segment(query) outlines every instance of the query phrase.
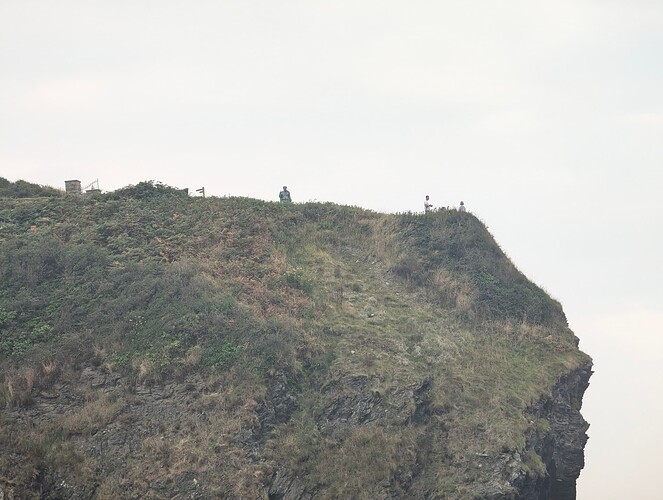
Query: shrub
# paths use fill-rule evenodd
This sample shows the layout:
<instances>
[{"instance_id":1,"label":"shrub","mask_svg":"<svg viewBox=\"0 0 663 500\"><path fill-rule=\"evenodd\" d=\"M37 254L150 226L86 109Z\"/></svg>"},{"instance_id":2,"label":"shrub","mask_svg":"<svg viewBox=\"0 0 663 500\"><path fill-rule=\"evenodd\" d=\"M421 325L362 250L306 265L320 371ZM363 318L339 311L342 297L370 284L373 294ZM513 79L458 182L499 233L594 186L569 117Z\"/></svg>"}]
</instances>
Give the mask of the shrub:
<instances>
[{"instance_id":1,"label":"shrub","mask_svg":"<svg viewBox=\"0 0 663 500\"><path fill-rule=\"evenodd\" d=\"M228 341L216 342L206 347L203 352L202 357L202 361L205 366L213 368L226 368L236 360L242 350L242 346L234 344Z\"/></svg>"},{"instance_id":2,"label":"shrub","mask_svg":"<svg viewBox=\"0 0 663 500\"><path fill-rule=\"evenodd\" d=\"M38 379L38 371L31 367L23 369L10 371L6 373L3 381L1 394L4 400L6 406L10 407L19 406L25 406L32 401L32 391Z\"/></svg>"},{"instance_id":3,"label":"shrub","mask_svg":"<svg viewBox=\"0 0 663 500\"><path fill-rule=\"evenodd\" d=\"M392 268L392 270L396 275L412 284L422 284L425 280L425 269L419 257L411 254L403 255Z\"/></svg>"},{"instance_id":4,"label":"shrub","mask_svg":"<svg viewBox=\"0 0 663 500\"><path fill-rule=\"evenodd\" d=\"M139 200L145 200L157 197L167 196L176 197L188 197L188 191L166 185L162 183L151 180L141 182L136 185L130 185L115 191L109 194L108 198L115 200L125 198L131 198Z\"/></svg>"},{"instance_id":5,"label":"shrub","mask_svg":"<svg viewBox=\"0 0 663 500\"><path fill-rule=\"evenodd\" d=\"M27 182L23 180L19 180L15 182L11 182L4 178L0 177L0 197L17 198L46 197L50 197L63 196L63 192L54 188Z\"/></svg>"},{"instance_id":6,"label":"shrub","mask_svg":"<svg viewBox=\"0 0 663 500\"><path fill-rule=\"evenodd\" d=\"M309 294L313 291L313 283L311 278L307 272L300 267L296 267L286 272L284 276L284 280L285 284Z\"/></svg>"}]
</instances>

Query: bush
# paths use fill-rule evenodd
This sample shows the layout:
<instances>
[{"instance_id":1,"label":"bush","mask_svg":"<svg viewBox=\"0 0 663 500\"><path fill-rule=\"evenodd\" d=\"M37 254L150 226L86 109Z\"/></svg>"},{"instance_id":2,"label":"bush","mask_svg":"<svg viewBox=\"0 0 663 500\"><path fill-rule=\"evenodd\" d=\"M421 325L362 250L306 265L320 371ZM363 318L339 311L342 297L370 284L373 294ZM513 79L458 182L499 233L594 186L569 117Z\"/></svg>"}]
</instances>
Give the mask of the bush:
<instances>
[{"instance_id":1,"label":"bush","mask_svg":"<svg viewBox=\"0 0 663 500\"><path fill-rule=\"evenodd\" d=\"M412 284L423 284L425 281L425 269L420 258L409 253L400 258L392 268L392 270L396 275Z\"/></svg>"},{"instance_id":2,"label":"bush","mask_svg":"<svg viewBox=\"0 0 663 500\"><path fill-rule=\"evenodd\" d=\"M205 366L218 369L221 368L226 368L232 364L237 358L242 350L242 345L237 345L229 341L218 341L206 347L203 353L202 361Z\"/></svg>"},{"instance_id":3,"label":"bush","mask_svg":"<svg viewBox=\"0 0 663 500\"><path fill-rule=\"evenodd\" d=\"M188 190L172 187L162 183L151 180L141 182L136 185L130 185L115 191L108 196L109 199L116 199L130 198L138 200L145 200L157 197L169 196L174 197L188 197Z\"/></svg>"},{"instance_id":4,"label":"bush","mask_svg":"<svg viewBox=\"0 0 663 500\"><path fill-rule=\"evenodd\" d=\"M13 183L4 178L0 177L0 197L17 198L48 197L52 197L63 196L63 192L54 188L27 182L23 180L19 180Z\"/></svg>"}]
</instances>

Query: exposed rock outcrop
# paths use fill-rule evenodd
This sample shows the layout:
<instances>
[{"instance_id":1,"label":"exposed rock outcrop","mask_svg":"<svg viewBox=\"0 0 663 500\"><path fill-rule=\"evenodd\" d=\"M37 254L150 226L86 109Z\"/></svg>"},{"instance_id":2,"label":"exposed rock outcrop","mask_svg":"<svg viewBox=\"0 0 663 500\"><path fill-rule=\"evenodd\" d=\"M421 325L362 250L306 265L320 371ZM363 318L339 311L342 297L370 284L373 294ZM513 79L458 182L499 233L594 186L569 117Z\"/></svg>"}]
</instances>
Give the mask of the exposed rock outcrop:
<instances>
[{"instance_id":1,"label":"exposed rock outcrop","mask_svg":"<svg viewBox=\"0 0 663 500\"><path fill-rule=\"evenodd\" d=\"M510 451L495 455L477 455L478 466L477 487L472 497L477 500L572 500L576 498L576 481L584 465L584 446L587 440L586 432L589 426L580 413L583 395L589 384L591 365L584 365L559 379L550 395L544 396L527 410L534 427L527 437L526 448L521 452ZM338 396L326 407L319 422L319 428L326 433L338 431L349 426L371 425L377 422L388 425L427 424L432 415L442 415L441 410L433 411L428 406L425 395L433 383L429 380L390 391L388 395L383 396L371 389L371 380L366 377L352 377L345 381L339 380L331 382L322 390ZM314 490L307 489L305 481L294 471L279 469L272 477L268 490L270 500L307 500L316 496ZM396 490L392 488L385 498L419 498L407 490L414 479L426 465L419 462L412 462L408 471L401 471L401 479Z\"/></svg>"},{"instance_id":2,"label":"exposed rock outcrop","mask_svg":"<svg viewBox=\"0 0 663 500\"><path fill-rule=\"evenodd\" d=\"M577 369L562 377L555 386L550 396L544 396L530 408L531 416L549 423L549 429L536 431L529 437L527 446L540 456L546 468L546 476L538 480L535 485L523 484L521 498L529 500L576 499L576 482L584 465L584 447L588 438L586 432L589 426L580 413L583 395L588 386L592 372L591 365L583 365Z\"/></svg>"},{"instance_id":3,"label":"exposed rock outcrop","mask_svg":"<svg viewBox=\"0 0 663 500\"><path fill-rule=\"evenodd\" d=\"M575 499L576 481L584 465L583 449L587 439L586 431L588 426L579 411L591 374L591 365L584 365L559 379L550 395L544 396L529 408L528 414L533 424L523 451L477 456L479 470L474 498L484 500L532 500ZM99 466L109 471L115 470L145 447L146 439L174 440L177 436L173 433L183 412L190 412L194 402L204 395L206 390L201 381L193 380L153 387L140 385L133 388L134 397L122 410L129 425L113 423L91 435L71 435L72 444L87 455L95 457ZM327 401L317 420L317 429L324 435L332 436L360 426L381 426L388 428L429 425L444 418L445 410L431 405L428 395L435 382L428 379L381 392L375 389L375 380L365 376L351 376L330 381L320 391ZM288 380L285 374L278 372L272 377L266 396L255 407L255 423L241 435L235 436L252 462L258 464L265 460L262 448L277 425L286 424L300 405L295 383ZM28 409L8 412L9 419L29 419L34 422L44 422L83 402L80 396L68 386L55 386L52 392L35 394L33 405ZM279 467L265 477L264 495L273 500L309 500L324 492L324 485L313 486L295 470ZM404 459L397 473L383 489L385 498L418 498L409 488L427 466L423 457L426 452L420 450L409 461ZM79 484L71 478L45 470L40 483L50 498L94 498L96 486ZM81 381L92 389L109 393L121 390L126 382L116 375L87 367L81 374ZM205 497L205 481L192 478L175 482L160 482L159 478L153 478L151 490L177 492L191 498ZM1 485L0 498L12 498L14 494L11 485ZM196 419L197 425L207 425L208 418L202 405Z\"/></svg>"}]
</instances>

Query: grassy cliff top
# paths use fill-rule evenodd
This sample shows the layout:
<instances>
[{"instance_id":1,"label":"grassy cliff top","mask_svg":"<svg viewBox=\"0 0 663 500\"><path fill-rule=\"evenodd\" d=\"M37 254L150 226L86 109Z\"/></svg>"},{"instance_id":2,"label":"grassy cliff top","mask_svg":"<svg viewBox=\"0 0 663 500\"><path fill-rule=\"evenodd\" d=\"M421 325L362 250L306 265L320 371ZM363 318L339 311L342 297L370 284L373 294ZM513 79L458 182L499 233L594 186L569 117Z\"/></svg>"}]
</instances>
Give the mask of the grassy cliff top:
<instances>
[{"instance_id":1,"label":"grassy cliff top","mask_svg":"<svg viewBox=\"0 0 663 500\"><path fill-rule=\"evenodd\" d=\"M303 469L312 482L323 477L330 497L354 491L366 473L338 463L320 421L335 383L359 380L382 399L396 401L399 388L434 384L425 406L429 415L444 415L444 424L428 433L432 444L445 451L438 469L449 472L429 477L435 491L462 494L464 481L471 483L470 457L505 449L522 450L527 432L539 424L526 417L525 410L566 373L589 361L568 327L561 306L515 268L476 216L451 210L425 214L382 214L332 203L280 204L244 198L190 198L177 189L149 182L104 195L25 199L0 197L0 403L7 407L29 407L36 390L46 390L58 380L76 380L75 374L89 365L124 376L134 384L159 384L196 375L224 386L234 401L223 400L228 411L245 411L264 399L276 374L295 386L300 402L289 423L271 433L266 460ZM408 429L384 433L389 424L337 438L336 447L358 463L369 460L377 480L398 465L398 455L416 444L418 433ZM388 451L376 462L368 441ZM17 439L3 434L0 442ZM122 413L117 410L106 425Z\"/></svg>"}]
</instances>

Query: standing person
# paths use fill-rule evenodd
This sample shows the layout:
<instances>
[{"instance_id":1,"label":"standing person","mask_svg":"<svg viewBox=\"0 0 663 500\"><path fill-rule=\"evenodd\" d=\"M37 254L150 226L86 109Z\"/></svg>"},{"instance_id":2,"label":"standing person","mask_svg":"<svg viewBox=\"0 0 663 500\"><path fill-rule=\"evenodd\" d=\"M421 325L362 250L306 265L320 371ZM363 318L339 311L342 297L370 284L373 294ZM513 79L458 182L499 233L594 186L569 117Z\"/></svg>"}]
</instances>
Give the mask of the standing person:
<instances>
[{"instance_id":1,"label":"standing person","mask_svg":"<svg viewBox=\"0 0 663 500\"><path fill-rule=\"evenodd\" d=\"M279 193L279 196L280 202L292 202L291 198L290 193L287 188L287 186L283 186L283 190Z\"/></svg>"},{"instance_id":2,"label":"standing person","mask_svg":"<svg viewBox=\"0 0 663 500\"><path fill-rule=\"evenodd\" d=\"M429 199L429 195L426 195L425 198L424 205L425 213L427 213L431 211L433 207L433 206Z\"/></svg>"},{"instance_id":3,"label":"standing person","mask_svg":"<svg viewBox=\"0 0 663 500\"><path fill-rule=\"evenodd\" d=\"M466 208L463 201L461 201L460 204L459 211L462 212L466 212Z\"/></svg>"}]
</instances>

